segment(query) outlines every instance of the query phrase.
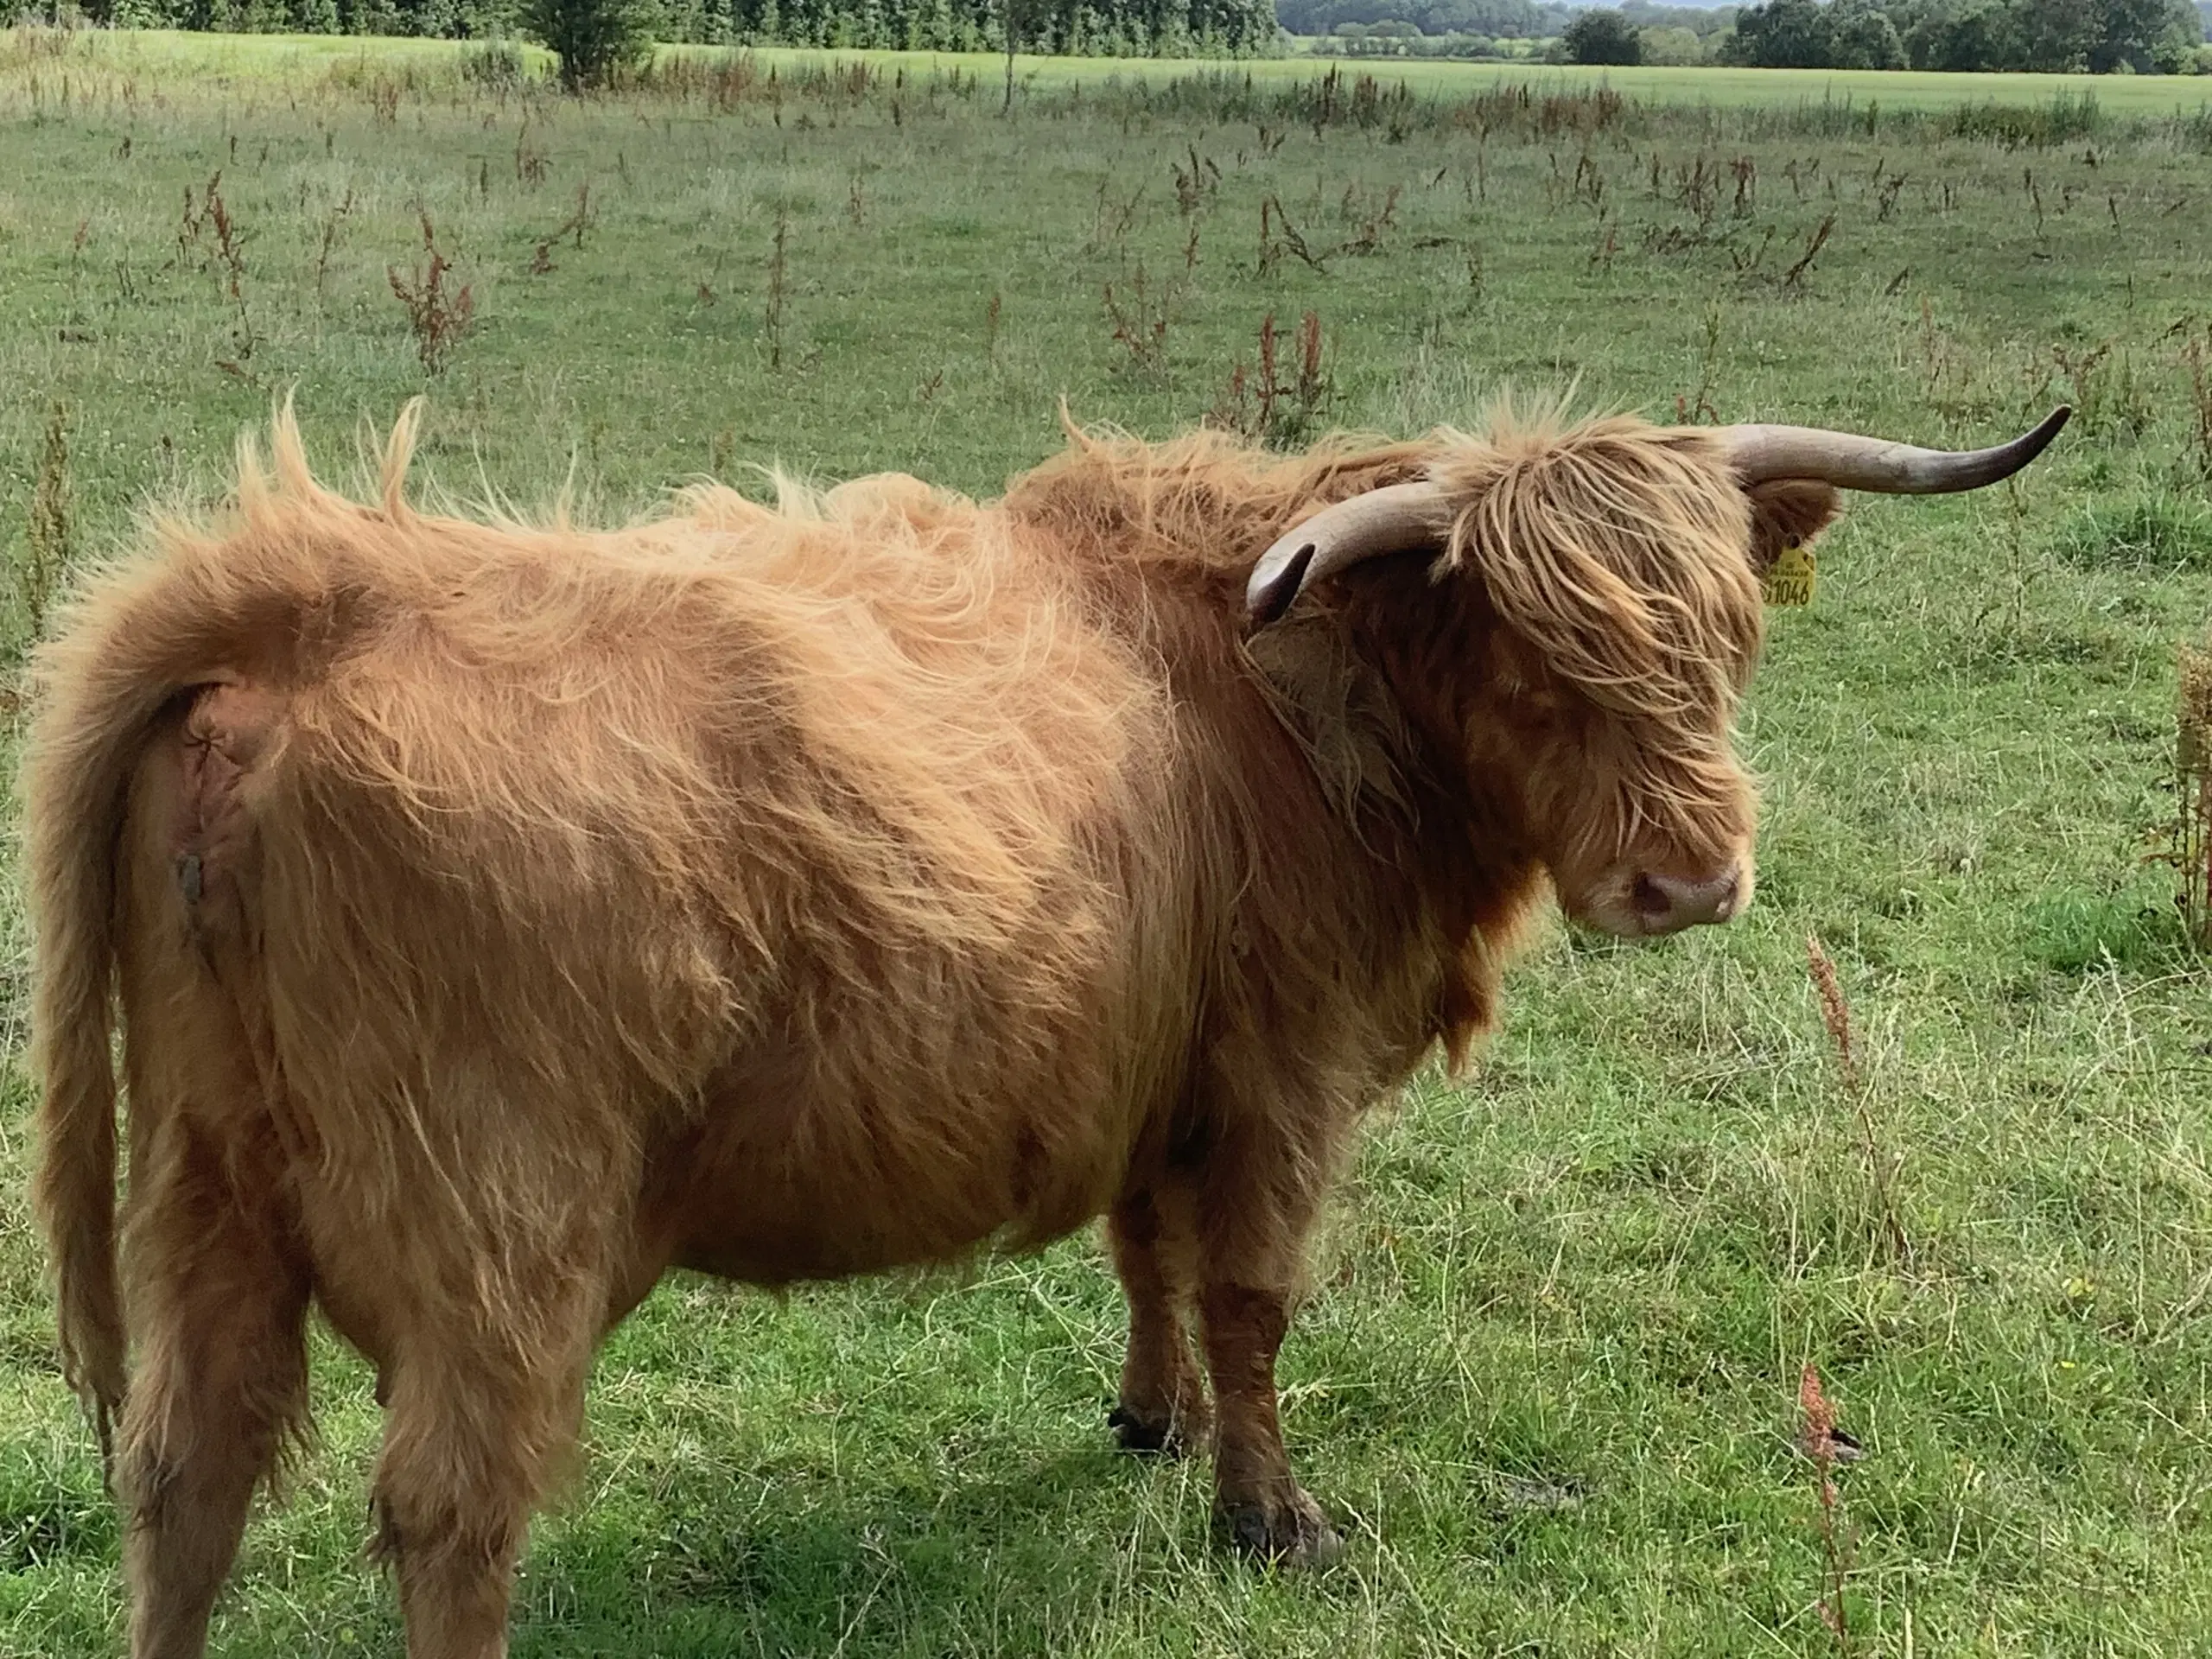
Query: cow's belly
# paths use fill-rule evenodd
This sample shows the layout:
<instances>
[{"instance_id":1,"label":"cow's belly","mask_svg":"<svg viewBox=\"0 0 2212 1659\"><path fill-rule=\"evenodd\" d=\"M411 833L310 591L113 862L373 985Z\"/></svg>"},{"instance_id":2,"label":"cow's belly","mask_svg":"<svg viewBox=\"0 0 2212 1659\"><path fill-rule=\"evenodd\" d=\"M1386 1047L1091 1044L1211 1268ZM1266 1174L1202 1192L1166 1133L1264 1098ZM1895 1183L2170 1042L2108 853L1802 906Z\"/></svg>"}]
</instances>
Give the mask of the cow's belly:
<instances>
[{"instance_id":1,"label":"cow's belly","mask_svg":"<svg viewBox=\"0 0 2212 1659\"><path fill-rule=\"evenodd\" d=\"M1135 1079L1124 1075L1114 1085L1071 1091L1052 1067L900 1084L876 1079L824 1089L794 1065L755 1065L711 1089L700 1120L662 1150L648 1176L644 1230L660 1237L671 1263L756 1284L838 1277L952 1259L996 1236L1031 1244L1068 1232L1102 1211L1120 1191L1151 1110Z\"/></svg>"},{"instance_id":2,"label":"cow's belly","mask_svg":"<svg viewBox=\"0 0 2212 1659\"><path fill-rule=\"evenodd\" d=\"M676 1240L672 1265L753 1284L779 1285L798 1281L834 1279L945 1260L971 1250L1009 1224L1008 1206L977 1203L961 1214L924 1217L901 1212L890 1192L839 1192L805 1179L765 1179L755 1172L734 1170L712 1192L695 1188ZM871 1217L865 1228L854 1224L861 1214Z\"/></svg>"}]
</instances>

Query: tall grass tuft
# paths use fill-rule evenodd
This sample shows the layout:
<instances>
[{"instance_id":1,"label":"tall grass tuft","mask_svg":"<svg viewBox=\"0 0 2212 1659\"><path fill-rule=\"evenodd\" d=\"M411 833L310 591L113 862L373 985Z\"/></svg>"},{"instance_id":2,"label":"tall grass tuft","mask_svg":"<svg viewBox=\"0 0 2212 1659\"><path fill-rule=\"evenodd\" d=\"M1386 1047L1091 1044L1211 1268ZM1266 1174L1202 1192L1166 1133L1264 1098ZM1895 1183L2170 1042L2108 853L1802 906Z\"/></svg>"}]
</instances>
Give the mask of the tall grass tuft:
<instances>
[{"instance_id":1,"label":"tall grass tuft","mask_svg":"<svg viewBox=\"0 0 2212 1659\"><path fill-rule=\"evenodd\" d=\"M42 442L29 511L25 556L13 573L26 626L27 644L41 635L54 589L71 561L73 536L69 474L68 409L62 401L52 404Z\"/></svg>"},{"instance_id":2,"label":"tall grass tuft","mask_svg":"<svg viewBox=\"0 0 2212 1659\"><path fill-rule=\"evenodd\" d=\"M387 277L391 291L405 308L420 362L427 373L442 373L452 352L474 321L474 306L472 285L448 286L451 264L435 245L433 223L426 211L421 215L420 225L428 264L403 276L397 266L387 266Z\"/></svg>"},{"instance_id":3,"label":"tall grass tuft","mask_svg":"<svg viewBox=\"0 0 2212 1659\"><path fill-rule=\"evenodd\" d=\"M1808 933L1805 941L1808 969L1821 1006L1823 1022L1838 1059L1840 1079L1859 1129L1862 1152L1891 1258L1894 1262L1909 1262L1912 1251L1895 1198L1895 1178L1900 1159L1885 1152L1880 1145L1854 1040L1850 1010L1833 962L1816 933Z\"/></svg>"},{"instance_id":4,"label":"tall grass tuft","mask_svg":"<svg viewBox=\"0 0 2212 1659\"><path fill-rule=\"evenodd\" d=\"M1822 1388L1816 1368L1808 1361L1802 1367L1800 1381L1801 1444L1815 1468L1815 1524L1822 1544L1823 1575L1817 1606L1823 1624L1830 1632L1839 1650L1847 1655L1854 1650L1845 1594L1852 1555L1851 1540L1835 1478L1837 1465L1847 1459L1846 1447L1851 1444L1837 1427L1835 1413Z\"/></svg>"},{"instance_id":5,"label":"tall grass tuft","mask_svg":"<svg viewBox=\"0 0 2212 1659\"><path fill-rule=\"evenodd\" d=\"M2204 649L2183 646L2179 657L2177 753L2177 798L2175 849L2183 878L2179 900L2189 935L2198 946L2212 950L2212 633L2208 633Z\"/></svg>"},{"instance_id":6,"label":"tall grass tuft","mask_svg":"<svg viewBox=\"0 0 2212 1659\"><path fill-rule=\"evenodd\" d=\"M2203 480L2212 481L2212 322L2189 334L2181 354L2189 381L2190 441L2196 474Z\"/></svg>"},{"instance_id":7,"label":"tall grass tuft","mask_svg":"<svg viewBox=\"0 0 2212 1659\"><path fill-rule=\"evenodd\" d=\"M1990 103L1963 105L1950 112L1943 123L1944 136L1995 143L2005 149L2048 149L2097 136L2107 125L2094 92L2060 91L2044 105L2020 105Z\"/></svg>"},{"instance_id":8,"label":"tall grass tuft","mask_svg":"<svg viewBox=\"0 0 2212 1659\"><path fill-rule=\"evenodd\" d=\"M764 321L769 352L770 370L779 371L783 364L785 344L785 312L787 287L787 245L789 225L786 213L779 208L776 218L768 272L768 286Z\"/></svg>"}]
</instances>

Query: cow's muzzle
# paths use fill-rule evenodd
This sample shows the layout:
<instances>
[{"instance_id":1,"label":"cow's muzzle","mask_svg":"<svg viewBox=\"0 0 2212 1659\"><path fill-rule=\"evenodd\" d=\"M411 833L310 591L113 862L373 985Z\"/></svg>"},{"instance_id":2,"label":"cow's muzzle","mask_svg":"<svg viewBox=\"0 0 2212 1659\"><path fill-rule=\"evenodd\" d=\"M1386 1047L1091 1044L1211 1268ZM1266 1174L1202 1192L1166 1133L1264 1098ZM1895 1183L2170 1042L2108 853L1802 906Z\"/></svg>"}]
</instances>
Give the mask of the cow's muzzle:
<instances>
[{"instance_id":1,"label":"cow's muzzle","mask_svg":"<svg viewBox=\"0 0 2212 1659\"><path fill-rule=\"evenodd\" d=\"M1745 858L1693 870L1626 869L1617 872L1580 905L1568 905L1575 918L1617 936L1630 938L1656 937L1676 932L1692 926L1731 922L1748 907L1755 881L1751 861Z\"/></svg>"}]
</instances>

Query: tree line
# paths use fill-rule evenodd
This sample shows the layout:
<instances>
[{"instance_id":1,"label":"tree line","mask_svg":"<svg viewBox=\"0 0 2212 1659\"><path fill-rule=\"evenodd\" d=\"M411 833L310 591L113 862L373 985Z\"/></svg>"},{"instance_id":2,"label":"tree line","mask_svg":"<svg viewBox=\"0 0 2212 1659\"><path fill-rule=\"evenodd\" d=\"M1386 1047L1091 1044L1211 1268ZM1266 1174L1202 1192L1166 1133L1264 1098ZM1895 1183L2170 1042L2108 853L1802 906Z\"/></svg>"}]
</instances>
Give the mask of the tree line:
<instances>
[{"instance_id":1,"label":"tree line","mask_svg":"<svg viewBox=\"0 0 2212 1659\"><path fill-rule=\"evenodd\" d=\"M1498 39L1538 39L1559 36L1573 15L1564 3L1536 3L1536 0L1276 0L1275 13L1282 27L1296 35L1326 35L1342 25L1412 24L1424 35L1473 35Z\"/></svg>"},{"instance_id":2,"label":"tree line","mask_svg":"<svg viewBox=\"0 0 2212 1659\"><path fill-rule=\"evenodd\" d=\"M2212 0L1771 0L1744 9L1677 7L1636 0L1621 8L1573 10L1558 0L76 0L91 21L118 26L505 39L528 33L560 48L564 39L606 35L608 62L645 38L690 42L980 51L1020 50L1112 55L1247 54L1272 49L1281 28L1302 35L1393 29L1435 41L1562 41L1552 51L1582 63L1717 62L1764 67L2178 73L2212 68L2212 50L2200 46L2212 23Z\"/></svg>"},{"instance_id":3,"label":"tree line","mask_svg":"<svg viewBox=\"0 0 2212 1659\"><path fill-rule=\"evenodd\" d=\"M1733 13L1733 29L1711 43L1713 61L1754 67L2187 73L2212 68L2202 44L2212 8L2196 0L1769 0ZM1568 57L1585 63L1630 64L1650 60L1655 33L1626 10L1597 10L1578 15L1563 36Z\"/></svg>"},{"instance_id":4,"label":"tree line","mask_svg":"<svg viewBox=\"0 0 2212 1659\"><path fill-rule=\"evenodd\" d=\"M1272 48L1278 32L1272 0L78 0L91 22L119 26L251 32L297 32L503 39L530 33L549 42L579 26L604 21L620 38L713 43L978 51L1007 49L1009 23L1020 50L1112 55L1245 54Z\"/></svg>"},{"instance_id":5,"label":"tree line","mask_svg":"<svg viewBox=\"0 0 2212 1659\"><path fill-rule=\"evenodd\" d=\"M1755 67L1910 68L1944 71L2002 71L2185 73L2194 68L2204 24L2191 0L1890 0L1885 5L1874 0L1770 0L1739 14L1726 60Z\"/></svg>"}]
</instances>

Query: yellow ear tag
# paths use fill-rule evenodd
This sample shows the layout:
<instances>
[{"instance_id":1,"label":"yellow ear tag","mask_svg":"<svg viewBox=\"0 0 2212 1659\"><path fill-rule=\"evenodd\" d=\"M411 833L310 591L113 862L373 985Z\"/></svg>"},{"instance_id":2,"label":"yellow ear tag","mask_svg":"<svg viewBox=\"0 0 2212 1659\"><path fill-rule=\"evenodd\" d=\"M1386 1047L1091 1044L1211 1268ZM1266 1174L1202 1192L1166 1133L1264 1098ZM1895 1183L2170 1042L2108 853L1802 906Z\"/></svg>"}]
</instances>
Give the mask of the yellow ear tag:
<instances>
[{"instance_id":1,"label":"yellow ear tag","mask_svg":"<svg viewBox=\"0 0 2212 1659\"><path fill-rule=\"evenodd\" d=\"M1765 601L1771 605L1802 607L1811 603L1815 586L1815 563L1811 549L1800 542L1794 541L1786 545L1764 578L1763 590Z\"/></svg>"}]
</instances>

